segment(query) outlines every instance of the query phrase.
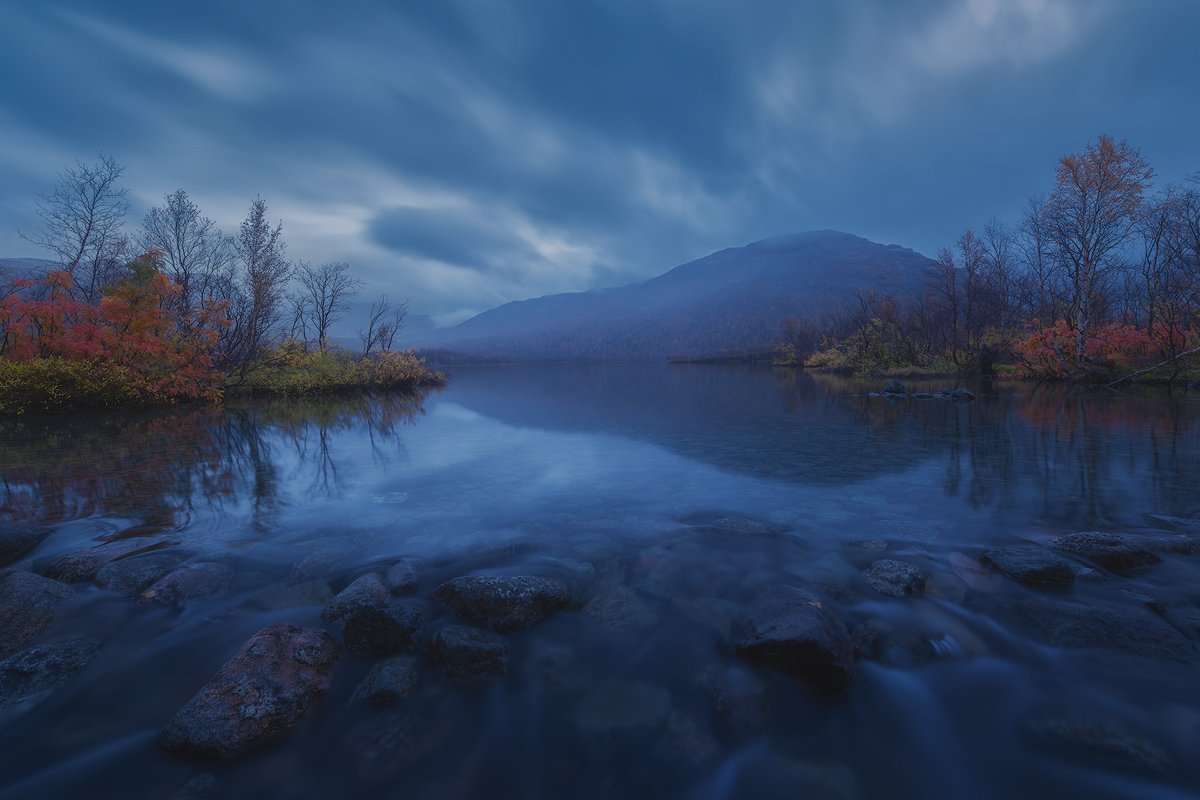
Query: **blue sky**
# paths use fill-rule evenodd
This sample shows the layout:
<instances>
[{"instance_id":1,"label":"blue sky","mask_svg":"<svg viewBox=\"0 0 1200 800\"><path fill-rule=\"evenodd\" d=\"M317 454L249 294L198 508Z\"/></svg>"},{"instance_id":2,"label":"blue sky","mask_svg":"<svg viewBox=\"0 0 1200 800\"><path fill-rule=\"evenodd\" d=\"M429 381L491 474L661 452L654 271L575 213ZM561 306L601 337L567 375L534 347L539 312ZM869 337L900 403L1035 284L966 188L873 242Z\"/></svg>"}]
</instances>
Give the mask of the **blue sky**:
<instances>
[{"instance_id":1,"label":"blue sky","mask_svg":"<svg viewBox=\"0 0 1200 800\"><path fill-rule=\"evenodd\" d=\"M834 228L930 253L993 215L1014 220L1029 195L1049 188L1056 158L1108 133L1141 147L1165 183L1200 170L1200 3L1193 0L851 0L840 2L673 0L495 0L319 3L278 0L179 3L1 0L0 25L0 256L43 256L15 234L35 227L33 199L68 162L106 152L126 165L135 223L165 193L181 187L231 232L257 193L283 223L291 257L349 261L371 291L412 298L412 309L448 323L508 300L617 284L650 276L722 247L807 229Z\"/></svg>"}]
</instances>

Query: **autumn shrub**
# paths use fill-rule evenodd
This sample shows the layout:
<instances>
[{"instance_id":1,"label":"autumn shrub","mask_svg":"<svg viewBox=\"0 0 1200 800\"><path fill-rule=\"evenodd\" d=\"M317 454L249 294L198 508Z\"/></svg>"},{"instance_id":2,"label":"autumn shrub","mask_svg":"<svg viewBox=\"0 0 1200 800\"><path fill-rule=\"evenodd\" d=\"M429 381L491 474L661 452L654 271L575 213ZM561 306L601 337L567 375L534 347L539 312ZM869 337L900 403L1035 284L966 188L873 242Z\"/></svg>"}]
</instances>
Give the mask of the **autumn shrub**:
<instances>
[{"instance_id":1,"label":"autumn shrub","mask_svg":"<svg viewBox=\"0 0 1200 800\"><path fill-rule=\"evenodd\" d=\"M1084 337L1082 364L1077 357L1078 333L1066 320L1059 320L1052 325L1034 328L1016 342L1013 349L1017 358L1015 366L1018 376L1042 379L1077 379L1087 377L1097 380L1115 378L1166 360L1195 344L1197 337L1195 333L1172 326L1156 325L1150 329L1127 320L1119 320L1092 327Z\"/></svg>"},{"instance_id":2,"label":"autumn shrub","mask_svg":"<svg viewBox=\"0 0 1200 800\"><path fill-rule=\"evenodd\" d=\"M424 359L411 350L404 351L387 351L376 354L365 359L371 384L380 388L438 385L444 383L445 377L442 373L432 371L427 367Z\"/></svg>"},{"instance_id":3,"label":"autumn shrub","mask_svg":"<svg viewBox=\"0 0 1200 800\"><path fill-rule=\"evenodd\" d=\"M72 296L72 278L67 272L53 271L40 280L23 280L0 303L0 356L13 387L26 400L8 404L47 411L83 407L94 401L101 405L166 403L182 400L213 400L219 398L221 379L212 363L219 330L226 323L221 306L207 306L187 312L182 318L168 310L179 290L160 269L160 254L153 251L128 264L126 278L108 288L98 303L87 303Z\"/></svg>"},{"instance_id":4,"label":"autumn shrub","mask_svg":"<svg viewBox=\"0 0 1200 800\"><path fill-rule=\"evenodd\" d=\"M231 391L260 395L321 395L376 388L408 388L441 384L445 376L429 370L424 361L411 351L387 351L364 358L343 349L308 350L299 342L289 341L268 351L259 358L240 383L230 387Z\"/></svg>"}]
</instances>

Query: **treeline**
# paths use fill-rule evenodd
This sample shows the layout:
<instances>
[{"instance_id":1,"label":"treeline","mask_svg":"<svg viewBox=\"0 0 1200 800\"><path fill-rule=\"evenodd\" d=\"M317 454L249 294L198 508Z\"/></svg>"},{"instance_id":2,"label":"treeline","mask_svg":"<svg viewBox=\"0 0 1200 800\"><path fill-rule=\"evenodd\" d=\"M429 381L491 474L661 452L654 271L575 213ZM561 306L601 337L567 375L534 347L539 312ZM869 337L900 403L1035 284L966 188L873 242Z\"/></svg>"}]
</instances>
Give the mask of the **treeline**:
<instances>
[{"instance_id":1,"label":"treeline","mask_svg":"<svg viewBox=\"0 0 1200 800\"><path fill-rule=\"evenodd\" d=\"M136 230L127 230L128 190L119 185L123 167L103 154L95 164L78 163L61 172L53 189L37 198L38 230L20 236L52 254L54 266L40 274L0 277L0 413L218 398L227 390L273 394L316 393L374 386L408 386L441 382L412 352L394 352L394 340L404 321L408 304L380 296L373 304L355 351L330 346L330 330L346 313L363 286L344 261L315 265L302 260L288 261L282 223L270 221L266 201L255 197L236 235L223 233L182 189L165 196L162 204L149 210Z\"/></svg>"},{"instance_id":2,"label":"treeline","mask_svg":"<svg viewBox=\"0 0 1200 800\"><path fill-rule=\"evenodd\" d=\"M815 324L789 319L782 333L779 363L862 373L965 373L1009 369L1025 377L1111 382L1135 377L1174 380L1193 377L1192 356L1200 352L1200 171L1185 185L1169 185L1153 192L1154 170L1136 147L1104 135L1081 151L1060 158L1050 193L1033 197L1015 225L992 219L980 231L966 230L952 247L940 250L923 295L911 299L876 293L859 294L846 307Z\"/></svg>"}]
</instances>

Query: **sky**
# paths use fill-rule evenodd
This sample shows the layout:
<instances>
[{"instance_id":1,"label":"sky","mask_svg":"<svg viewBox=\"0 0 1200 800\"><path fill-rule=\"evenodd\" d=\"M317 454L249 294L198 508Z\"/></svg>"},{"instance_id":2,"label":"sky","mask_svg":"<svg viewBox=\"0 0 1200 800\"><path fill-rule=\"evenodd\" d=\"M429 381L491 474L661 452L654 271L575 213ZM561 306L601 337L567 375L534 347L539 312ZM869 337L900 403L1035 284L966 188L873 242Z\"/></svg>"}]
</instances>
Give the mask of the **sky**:
<instances>
[{"instance_id":1,"label":"sky","mask_svg":"<svg viewBox=\"0 0 1200 800\"><path fill-rule=\"evenodd\" d=\"M45 257L17 234L37 228L34 200L66 165L104 153L124 164L132 230L165 193L184 187L208 216L233 233L256 194L283 225L290 258L347 261L364 284L364 298L385 292L444 326L510 300L629 283L712 252L775 235L828 227L931 254L994 216L1015 221L1029 196L1050 189L1056 160L1106 133L1139 146L1166 184L1200 171L1200 3L1195 0L526 0L422 0L330 3L293 0L207 0L201 3L56 0L0 0L0 257Z\"/></svg>"}]
</instances>

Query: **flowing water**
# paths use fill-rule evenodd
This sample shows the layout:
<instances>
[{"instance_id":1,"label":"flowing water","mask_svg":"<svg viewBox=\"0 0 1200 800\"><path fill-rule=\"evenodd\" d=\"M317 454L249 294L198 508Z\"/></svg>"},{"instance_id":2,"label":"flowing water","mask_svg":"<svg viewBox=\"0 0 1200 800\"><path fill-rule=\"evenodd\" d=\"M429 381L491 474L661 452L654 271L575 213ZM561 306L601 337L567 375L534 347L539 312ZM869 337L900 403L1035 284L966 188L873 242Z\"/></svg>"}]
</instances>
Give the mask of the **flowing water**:
<instances>
[{"instance_id":1,"label":"flowing water","mask_svg":"<svg viewBox=\"0 0 1200 800\"><path fill-rule=\"evenodd\" d=\"M1200 404L1195 395L1093 393L1014 384L982 388L975 403L871 398L859 384L784 371L710 366L622 365L458 368L444 391L425 396L234 404L222 409L0 424L0 519L44 521L54 530L17 568L38 571L57 557L109 538L169 537L182 557L227 563L235 575L226 590L172 610L146 604L79 582L41 642L93 636L102 647L83 670L42 698L0 712L0 798L661 797L1195 797L1200 789L1200 668L1190 656L1200 638L1200 557L1174 553L1134 573L1114 573L1074 559L1081 576L1069 589L1030 589L979 567L983 549L1093 529L1147 535L1200 530ZM320 617L331 595L365 572L381 572L402 556L418 560L420 598L448 579L467 574L533 574L561 579L574 593L572 608L508 638L513 653L507 676L467 687L448 682L435 667L422 668L414 695L383 711L350 700L373 661L344 655L323 698L296 729L260 752L223 762L192 762L167 755L154 740L163 725L257 629L279 620L341 632ZM780 584L809 587L841 615L863 652L851 688L832 698L780 673L740 662L730 647L731 627L763 591ZM1165 658L1107 634L1086 642L1024 612L1030 602L1087 605L1165 626L1187 649ZM927 574L925 591L914 597L888 597L867 586L862 571L880 557L908 562Z\"/></svg>"}]
</instances>

